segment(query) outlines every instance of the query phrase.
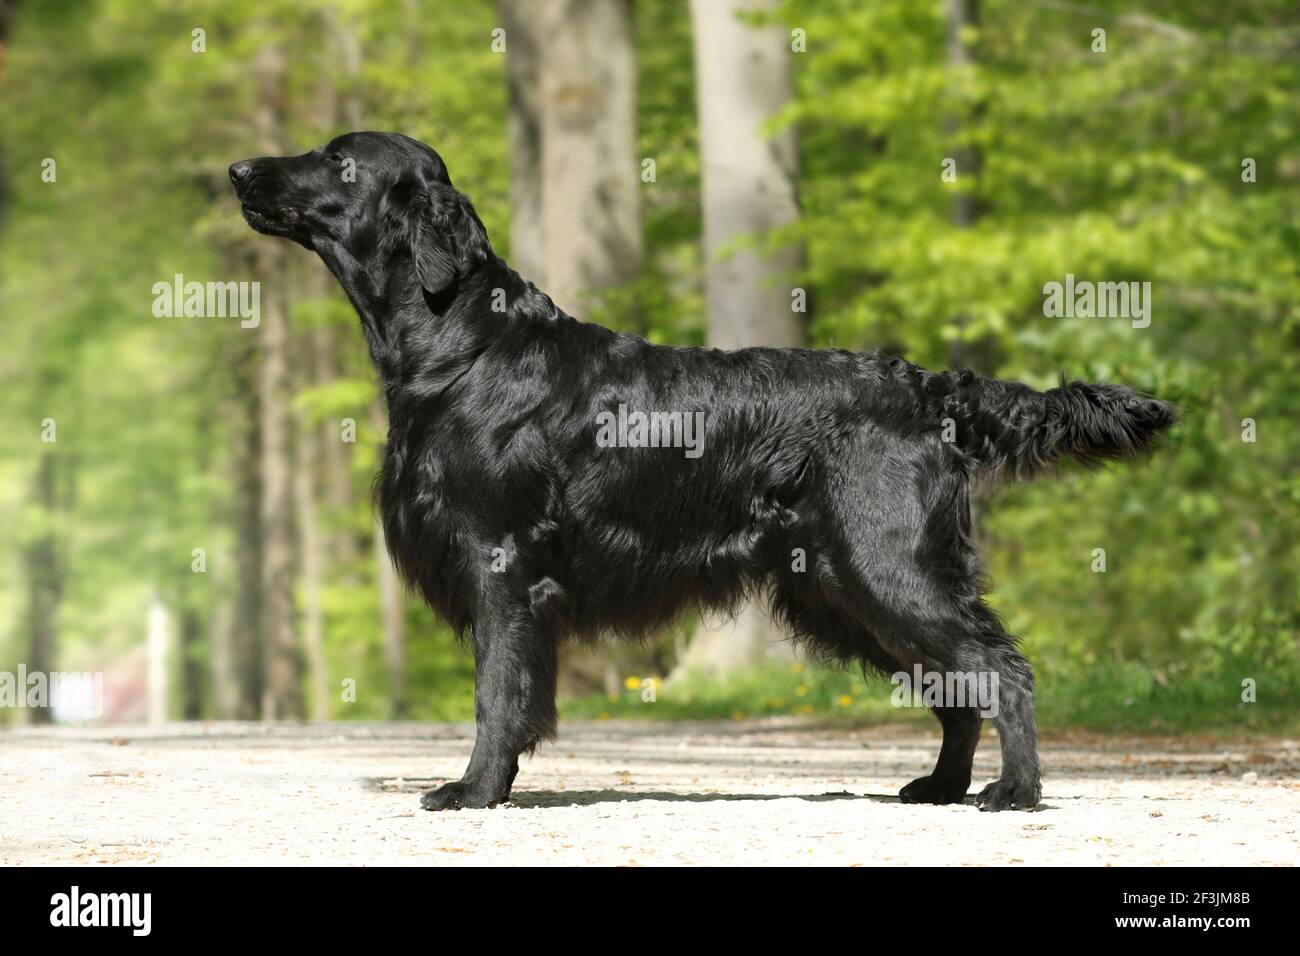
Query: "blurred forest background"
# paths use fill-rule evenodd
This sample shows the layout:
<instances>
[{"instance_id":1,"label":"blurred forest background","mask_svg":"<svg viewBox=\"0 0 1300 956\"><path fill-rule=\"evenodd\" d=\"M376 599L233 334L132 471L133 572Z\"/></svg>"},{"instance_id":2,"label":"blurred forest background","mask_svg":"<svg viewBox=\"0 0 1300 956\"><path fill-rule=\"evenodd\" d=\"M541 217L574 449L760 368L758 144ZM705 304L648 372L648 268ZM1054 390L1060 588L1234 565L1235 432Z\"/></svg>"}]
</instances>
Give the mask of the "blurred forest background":
<instances>
[{"instance_id":1,"label":"blurred forest background","mask_svg":"<svg viewBox=\"0 0 1300 956\"><path fill-rule=\"evenodd\" d=\"M987 491L976 504L996 605L1038 669L1045 725L1241 731L1296 722L1300 548L1300 10L1293 0L816 0L736 5L729 1L476 0L0 0L0 422L0 671L104 671L106 718L472 719L472 659L394 577L370 508L386 417L353 312L314 255L255 235L242 221L225 169L239 157L302 152L347 129L398 130L434 145L479 211L499 252L573 313L668 344L793 344L897 351L928 367L963 366L1048 387L1059 374L1132 383L1181 404L1184 424L1147 464ZM834 712L868 720L889 711L887 687L771 654L769 625L748 611L731 627L690 622L647 646L565 658L568 713L667 716ZM1152 323L1043 317L1043 284L1078 278L1152 283ZM187 281L261 281L261 325L224 318L155 318L152 286L182 273ZM0 722L52 719L50 711L0 707Z\"/></svg>"}]
</instances>

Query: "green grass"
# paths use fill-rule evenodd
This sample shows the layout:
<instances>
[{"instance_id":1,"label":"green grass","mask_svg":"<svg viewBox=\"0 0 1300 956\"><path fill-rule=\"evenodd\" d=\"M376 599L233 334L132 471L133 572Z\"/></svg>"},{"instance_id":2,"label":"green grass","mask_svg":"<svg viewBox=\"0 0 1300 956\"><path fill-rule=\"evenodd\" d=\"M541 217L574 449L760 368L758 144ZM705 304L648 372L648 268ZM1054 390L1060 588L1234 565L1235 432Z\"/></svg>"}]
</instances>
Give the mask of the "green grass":
<instances>
[{"instance_id":1,"label":"green grass","mask_svg":"<svg viewBox=\"0 0 1300 956\"><path fill-rule=\"evenodd\" d=\"M1231 674L1156 674L1137 664L1110 664L1068 669L1039 667L1036 698L1039 727L1046 730L1084 729L1152 733L1212 733L1227 736L1300 732L1300 672L1258 676L1258 702L1242 703L1241 677ZM894 686L883 680L815 665L769 665L720 679L689 679L655 687L655 699L648 702L641 675L629 675L622 693L562 700L560 713L572 718L717 719L789 715L838 718L858 724L909 721L929 724L934 720L924 707L894 707Z\"/></svg>"}]
</instances>

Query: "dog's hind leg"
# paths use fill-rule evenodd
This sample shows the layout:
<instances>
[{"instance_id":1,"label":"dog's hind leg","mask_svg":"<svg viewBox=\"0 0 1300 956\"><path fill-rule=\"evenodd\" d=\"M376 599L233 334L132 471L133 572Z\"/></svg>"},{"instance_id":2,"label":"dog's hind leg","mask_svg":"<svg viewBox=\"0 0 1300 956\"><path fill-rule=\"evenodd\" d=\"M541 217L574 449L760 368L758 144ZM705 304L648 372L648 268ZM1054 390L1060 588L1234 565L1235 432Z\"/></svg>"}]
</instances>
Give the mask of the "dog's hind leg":
<instances>
[{"instance_id":1,"label":"dog's hind leg","mask_svg":"<svg viewBox=\"0 0 1300 956\"><path fill-rule=\"evenodd\" d=\"M1002 778L982 790L975 800L980 810L1032 809L1041 797L1040 772L1034 711L1032 670L992 611L976 598L973 612L942 626L931 625L911 629L906 656L943 680L946 692L959 683L971 690L934 708L945 732L940 755L933 773L910 783L900 794L904 802L948 803L961 801L970 782L973 757L979 739L982 713L991 717L997 729L1002 755Z\"/></svg>"},{"instance_id":2,"label":"dog's hind leg","mask_svg":"<svg viewBox=\"0 0 1300 956\"><path fill-rule=\"evenodd\" d=\"M886 511L888 522L850 524L845 545L830 556L828 597L877 639L884 653L909 671L919 666L928 679L937 677L944 691L936 711L945 732L941 752L933 772L909 784L900 794L904 802L954 803L964 798L981 729L980 714L985 712L996 722L1003 759L1002 779L981 791L975 802L983 811L1033 807L1041 795L1034 719L1032 670L995 614L980 597L978 568L968 536L963 484L947 475L913 500L899 499ZM972 686L976 700L957 689Z\"/></svg>"},{"instance_id":3,"label":"dog's hind leg","mask_svg":"<svg viewBox=\"0 0 1300 956\"><path fill-rule=\"evenodd\" d=\"M998 616L978 596L966 595L957 602L957 619L942 629L927 627L917 632L917 642L922 653L932 658L932 666L958 678L973 679L979 713L991 717L997 729L1002 759L1001 778L983 789L975 800L980 810L1032 809L1041 799L1040 769L1034 708L1034 685L1032 668L1016 646L1015 638L1006 632ZM944 750L947 750L949 730L945 723ZM971 704L969 698L955 703Z\"/></svg>"},{"instance_id":4,"label":"dog's hind leg","mask_svg":"<svg viewBox=\"0 0 1300 956\"><path fill-rule=\"evenodd\" d=\"M1040 769L1034 708L1034 692L1032 668L1007 637L1005 644L985 646L986 656L984 666L989 673L997 675L997 714L993 719L998 731L1002 757L1001 777L981 790L976 800L979 810L1032 809L1041 799Z\"/></svg>"},{"instance_id":5,"label":"dog's hind leg","mask_svg":"<svg viewBox=\"0 0 1300 956\"><path fill-rule=\"evenodd\" d=\"M899 795L904 803L961 803L971 780L973 758L979 739L984 713L993 718L1002 752L1002 778L982 790L975 800L980 810L1031 809L1041 797L1039 761L1034 717L1032 669L989 610L985 619L997 629L952 621L940 626L934 622L885 633L883 647L914 666L919 664L928 678L936 679L944 689L942 702L932 707L943 728L943 741L934 771L904 786Z\"/></svg>"},{"instance_id":6,"label":"dog's hind leg","mask_svg":"<svg viewBox=\"0 0 1300 956\"><path fill-rule=\"evenodd\" d=\"M475 705L476 713L476 736L472 756L463 777L424 794L420 803L424 809L433 810L491 807L508 799L518 768L518 758L542 740L554 736L556 724L556 648L553 633L536 618L526 603L508 600L493 608L485 608L472 627L476 665Z\"/></svg>"},{"instance_id":7,"label":"dog's hind leg","mask_svg":"<svg viewBox=\"0 0 1300 956\"><path fill-rule=\"evenodd\" d=\"M979 598L966 596L933 616L928 615L881 630L885 650L940 681L944 692L940 705L934 708L945 734L934 772L911 783L899 793L904 802L959 803L970 783L972 761L981 730L981 715L988 714L996 724L1002 755L1002 778L982 790L975 800L980 810L1031 809L1041 796L1039 763L1033 701L1033 671L995 615Z\"/></svg>"}]
</instances>

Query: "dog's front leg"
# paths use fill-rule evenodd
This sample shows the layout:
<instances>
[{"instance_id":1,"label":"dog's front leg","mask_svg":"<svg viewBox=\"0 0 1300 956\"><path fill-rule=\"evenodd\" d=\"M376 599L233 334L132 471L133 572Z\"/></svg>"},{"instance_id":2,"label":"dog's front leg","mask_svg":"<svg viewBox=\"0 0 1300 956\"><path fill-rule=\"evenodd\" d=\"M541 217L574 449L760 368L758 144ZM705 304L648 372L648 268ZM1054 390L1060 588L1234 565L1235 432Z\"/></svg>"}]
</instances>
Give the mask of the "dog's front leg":
<instances>
[{"instance_id":1,"label":"dog's front leg","mask_svg":"<svg viewBox=\"0 0 1300 956\"><path fill-rule=\"evenodd\" d=\"M508 799L518 767L518 757L555 732L556 647L554 637L533 615L526 602L506 600L477 614L472 633L476 664L476 737L472 756L464 777L423 794L421 806L429 810L491 807Z\"/></svg>"}]
</instances>

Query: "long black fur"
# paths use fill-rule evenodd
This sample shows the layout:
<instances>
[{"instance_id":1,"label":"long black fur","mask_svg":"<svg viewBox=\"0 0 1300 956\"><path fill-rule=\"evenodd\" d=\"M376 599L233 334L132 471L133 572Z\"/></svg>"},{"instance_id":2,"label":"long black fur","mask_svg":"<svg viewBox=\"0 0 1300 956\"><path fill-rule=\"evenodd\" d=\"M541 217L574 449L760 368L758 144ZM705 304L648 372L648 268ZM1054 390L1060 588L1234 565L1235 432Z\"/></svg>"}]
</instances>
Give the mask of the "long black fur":
<instances>
[{"instance_id":1,"label":"long black fur","mask_svg":"<svg viewBox=\"0 0 1300 956\"><path fill-rule=\"evenodd\" d=\"M1033 807L1040 797L1031 669L982 597L980 567L971 537L967 489L976 474L1034 474L1065 457L1091 464L1140 453L1174 417L1172 407L1122 386L1071 382L1045 392L964 372L931 373L899 358L837 350L672 348L572 319L493 253L483 226L433 150L398 134L352 133L302 156L237 162L230 173L250 225L316 250L357 309L388 402L390 425L379 496L386 539L403 576L472 645L476 662L477 739L465 776L423 796L428 809L492 806L508 797L520 756L555 733L556 648L564 639L646 635L689 608L732 608L747 594L762 595L815 657L881 671L985 672L999 674L998 724L1003 775L976 798L981 809ZM902 789L904 801L954 803L965 797L982 720L973 707L939 706L944 739L936 769ZM705 413L703 454L692 459L679 447L599 447L598 414L628 411ZM343 175L345 160L356 161L356 182Z\"/></svg>"}]
</instances>

